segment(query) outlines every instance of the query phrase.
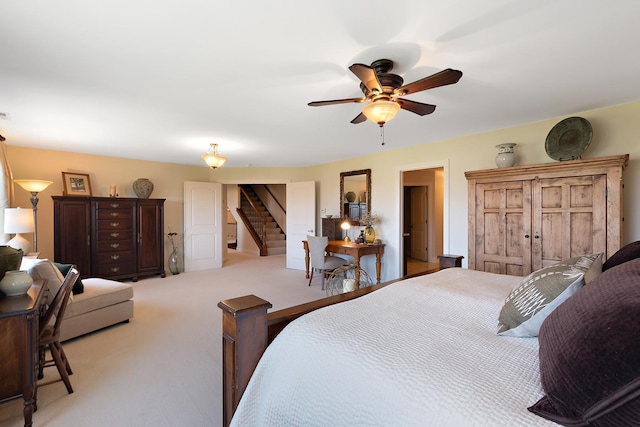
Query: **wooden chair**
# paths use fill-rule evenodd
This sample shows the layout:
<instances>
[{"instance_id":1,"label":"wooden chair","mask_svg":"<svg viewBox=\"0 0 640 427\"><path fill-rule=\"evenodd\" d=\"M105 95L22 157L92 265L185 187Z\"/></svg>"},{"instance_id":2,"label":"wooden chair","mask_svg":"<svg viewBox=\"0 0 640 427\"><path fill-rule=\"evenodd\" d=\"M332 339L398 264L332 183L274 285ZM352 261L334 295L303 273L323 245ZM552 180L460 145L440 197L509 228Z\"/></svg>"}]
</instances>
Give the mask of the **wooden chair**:
<instances>
[{"instance_id":1,"label":"wooden chair","mask_svg":"<svg viewBox=\"0 0 640 427\"><path fill-rule=\"evenodd\" d=\"M313 279L314 270L317 269L322 273L322 290L324 290L324 283L325 277L329 275L333 270L348 263L345 259L335 256L327 255L325 250L328 244L328 237L307 236L307 240L309 249L309 253L311 264L311 273L308 286L310 286Z\"/></svg>"},{"instance_id":2,"label":"wooden chair","mask_svg":"<svg viewBox=\"0 0 640 427\"><path fill-rule=\"evenodd\" d=\"M39 340L38 344L39 354L39 372L38 379L43 379L43 371L45 367L56 366L61 378L50 381L37 383L38 387L50 384L54 382L63 381L69 394L73 393L73 389L70 382L69 377L72 373L69 362L59 340L62 323L67 305L73 286L79 275L78 270L73 266L68 272L62 284L51 303L44 314L40 318ZM52 356L52 360L46 360L45 353L48 348ZM55 315L55 322L50 323Z\"/></svg>"}]
</instances>

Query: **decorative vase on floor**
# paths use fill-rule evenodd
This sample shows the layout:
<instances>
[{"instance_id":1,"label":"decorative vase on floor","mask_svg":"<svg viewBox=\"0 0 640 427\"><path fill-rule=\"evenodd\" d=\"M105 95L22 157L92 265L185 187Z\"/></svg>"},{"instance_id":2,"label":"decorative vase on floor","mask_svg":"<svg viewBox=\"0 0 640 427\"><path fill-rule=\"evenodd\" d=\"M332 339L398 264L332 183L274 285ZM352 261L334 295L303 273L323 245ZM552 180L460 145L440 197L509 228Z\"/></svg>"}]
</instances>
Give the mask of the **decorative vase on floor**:
<instances>
[{"instance_id":1,"label":"decorative vase on floor","mask_svg":"<svg viewBox=\"0 0 640 427\"><path fill-rule=\"evenodd\" d=\"M33 281L30 275L24 270L11 270L6 272L0 283L0 290L7 296L17 296L25 294L33 284Z\"/></svg>"},{"instance_id":2,"label":"decorative vase on floor","mask_svg":"<svg viewBox=\"0 0 640 427\"><path fill-rule=\"evenodd\" d=\"M138 178L133 184L133 189L138 198L145 198L143 199L149 198L154 188L153 183L149 179L145 178Z\"/></svg>"},{"instance_id":3,"label":"decorative vase on floor","mask_svg":"<svg viewBox=\"0 0 640 427\"><path fill-rule=\"evenodd\" d=\"M177 248L173 250L169 256L168 261L168 267L170 272L174 275L178 275L180 271L180 261L178 253Z\"/></svg>"},{"instance_id":4,"label":"decorative vase on floor","mask_svg":"<svg viewBox=\"0 0 640 427\"><path fill-rule=\"evenodd\" d=\"M369 244L373 244L375 240L376 235L375 230L371 225L367 225L364 230L364 239L365 243Z\"/></svg>"},{"instance_id":5,"label":"decorative vase on floor","mask_svg":"<svg viewBox=\"0 0 640 427\"><path fill-rule=\"evenodd\" d=\"M510 167L514 166L516 162L516 156L514 151L514 147L518 144L512 143L504 143L496 145L496 148L498 148L498 154L495 160L496 164L499 168Z\"/></svg>"}]
</instances>

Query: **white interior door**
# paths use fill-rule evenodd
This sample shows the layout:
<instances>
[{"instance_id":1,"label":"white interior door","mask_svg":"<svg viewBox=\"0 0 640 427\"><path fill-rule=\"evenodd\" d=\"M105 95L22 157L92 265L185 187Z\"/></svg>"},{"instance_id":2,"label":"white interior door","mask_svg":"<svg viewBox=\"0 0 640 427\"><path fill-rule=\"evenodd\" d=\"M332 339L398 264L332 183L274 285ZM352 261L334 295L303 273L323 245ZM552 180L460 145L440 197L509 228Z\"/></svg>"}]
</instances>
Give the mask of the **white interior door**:
<instances>
[{"instance_id":1,"label":"white interior door","mask_svg":"<svg viewBox=\"0 0 640 427\"><path fill-rule=\"evenodd\" d=\"M225 226L226 222L226 211L224 202L223 185L219 183L185 181L184 186L184 266L185 271L192 271L218 268L222 267L226 242Z\"/></svg>"},{"instance_id":2,"label":"white interior door","mask_svg":"<svg viewBox=\"0 0 640 427\"><path fill-rule=\"evenodd\" d=\"M288 183L286 186L286 211L287 243L286 267L292 269L305 270L304 251L302 241L305 240L307 235L315 235L315 226L316 222L315 213L315 181L308 181L306 182Z\"/></svg>"}]
</instances>

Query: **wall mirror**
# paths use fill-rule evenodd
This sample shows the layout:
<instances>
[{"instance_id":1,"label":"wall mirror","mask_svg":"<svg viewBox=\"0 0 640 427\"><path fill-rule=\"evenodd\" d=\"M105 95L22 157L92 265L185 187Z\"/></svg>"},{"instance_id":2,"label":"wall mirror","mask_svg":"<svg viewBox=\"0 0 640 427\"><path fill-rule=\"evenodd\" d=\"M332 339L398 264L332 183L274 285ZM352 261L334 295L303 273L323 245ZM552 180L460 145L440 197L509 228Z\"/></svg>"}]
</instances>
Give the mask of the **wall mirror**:
<instances>
[{"instance_id":1,"label":"wall mirror","mask_svg":"<svg viewBox=\"0 0 640 427\"><path fill-rule=\"evenodd\" d=\"M371 169L358 170L340 173L340 218L347 219L355 226L363 216L371 214Z\"/></svg>"}]
</instances>

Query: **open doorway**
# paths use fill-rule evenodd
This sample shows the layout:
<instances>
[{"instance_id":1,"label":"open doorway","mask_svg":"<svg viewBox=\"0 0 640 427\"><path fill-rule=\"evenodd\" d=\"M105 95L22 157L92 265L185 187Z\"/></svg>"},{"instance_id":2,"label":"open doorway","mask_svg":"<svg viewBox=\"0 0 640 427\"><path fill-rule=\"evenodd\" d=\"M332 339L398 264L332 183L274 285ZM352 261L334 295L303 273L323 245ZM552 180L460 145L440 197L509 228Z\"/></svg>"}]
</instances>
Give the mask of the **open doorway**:
<instances>
[{"instance_id":1,"label":"open doorway","mask_svg":"<svg viewBox=\"0 0 640 427\"><path fill-rule=\"evenodd\" d=\"M444 230L444 168L440 167L412 170L402 172L403 204L402 208L403 252L403 276L424 274L438 269L438 256L443 254Z\"/></svg>"}]
</instances>

